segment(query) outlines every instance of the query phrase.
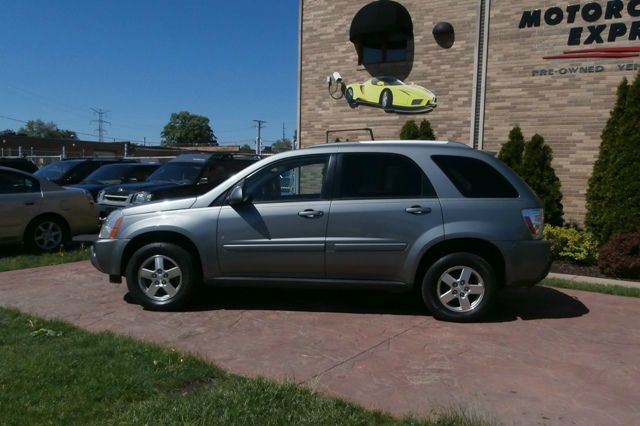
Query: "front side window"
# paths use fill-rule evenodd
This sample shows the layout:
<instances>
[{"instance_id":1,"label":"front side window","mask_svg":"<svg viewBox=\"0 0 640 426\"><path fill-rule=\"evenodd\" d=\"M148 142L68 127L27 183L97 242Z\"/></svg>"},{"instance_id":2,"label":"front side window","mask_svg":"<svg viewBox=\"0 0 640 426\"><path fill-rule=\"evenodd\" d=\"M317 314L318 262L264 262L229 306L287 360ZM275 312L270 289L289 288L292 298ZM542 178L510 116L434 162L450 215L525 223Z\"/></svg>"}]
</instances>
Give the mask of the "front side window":
<instances>
[{"instance_id":1,"label":"front side window","mask_svg":"<svg viewBox=\"0 0 640 426\"><path fill-rule=\"evenodd\" d=\"M488 163L478 159L467 157L455 156L437 155L432 157L433 160L465 198L517 198L519 195L517 191L505 177Z\"/></svg>"},{"instance_id":2,"label":"front side window","mask_svg":"<svg viewBox=\"0 0 640 426\"><path fill-rule=\"evenodd\" d=\"M0 171L0 194L11 194L28 193L39 192L40 186L38 182L34 179L18 174L4 171Z\"/></svg>"},{"instance_id":3,"label":"front side window","mask_svg":"<svg viewBox=\"0 0 640 426\"><path fill-rule=\"evenodd\" d=\"M364 153L366 154L344 154L341 158L340 172L337 198L352 199L372 198L376 199L383 198L432 198L436 197L434 189L424 173L417 164L410 159L402 155L392 154Z\"/></svg>"},{"instance_id":4,"label":"front side window","mask_svg":"<svg viewBox=\"0 0 640 426\"><path fill-rule=\"evenodd\" d=\"M324 155L292 160L286 160L269 166L261 170L247 180L245 187L246 192L252 202L278 202L319 200L323 198L323 191L326 178L329 157Z\"/></svg>"},{"instance_id":5,"label":"front side window","mask_svg":"<svg viewBox=\"0 0 640 426\"><path fill-rule=\"evenodd\" d=\"M148 181L164 181L181 184L193 184L202 171L203 164L184 162L170 162L162 166L149 176Z\"/></svg>"}]
</instances>

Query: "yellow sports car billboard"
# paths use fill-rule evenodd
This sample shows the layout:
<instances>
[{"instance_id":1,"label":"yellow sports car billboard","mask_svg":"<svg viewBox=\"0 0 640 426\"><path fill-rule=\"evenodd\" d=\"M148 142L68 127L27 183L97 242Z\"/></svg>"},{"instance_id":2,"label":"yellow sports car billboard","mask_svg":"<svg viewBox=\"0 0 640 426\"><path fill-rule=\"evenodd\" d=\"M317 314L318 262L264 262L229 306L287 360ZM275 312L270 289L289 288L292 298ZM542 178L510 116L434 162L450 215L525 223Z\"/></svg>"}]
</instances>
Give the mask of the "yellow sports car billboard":
<instances>
[{"instance_id":1,"label":"yellow sports car billboard","mask_svg":"<svg viewBox=\"0 0 640 426\"><path fill-rule=\"evenodd\" d=\"M362 83L350 84L345 86L344 91L344 97L350 106L354 108L360 105L364 105L378 107L387 112L412 113L426 113L431 111L437 107L437 99L435 94L429 90L421 86L414 84L407 84L397 78L389 76L383 76L381 77L375 77Z\"/></svg>"}]
</instances>

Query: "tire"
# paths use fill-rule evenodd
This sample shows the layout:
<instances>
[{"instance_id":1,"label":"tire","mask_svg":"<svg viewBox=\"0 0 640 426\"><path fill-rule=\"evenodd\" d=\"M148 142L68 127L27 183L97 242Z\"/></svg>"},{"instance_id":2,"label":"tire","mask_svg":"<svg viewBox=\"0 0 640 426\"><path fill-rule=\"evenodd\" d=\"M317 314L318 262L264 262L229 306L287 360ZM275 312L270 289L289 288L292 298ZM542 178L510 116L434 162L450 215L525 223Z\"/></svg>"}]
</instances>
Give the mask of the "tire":
<instances>
[{"instance_id":1,"label":"tire","mask_svg":"<svg viewBox=\"0 0 640 426\"><path fill-rule=\"evenodd\" d=\"M390 111L392 110L393 102L393 95L391 91L387 89L383 90L380 96L380 107L386 111Z\"/></svg>"},{"instance_id":2,"label":"tire","mask_svg":"<svg viewBox=\"0 0 640 426\"><path fill-rule=\"evenodd\" d=\"M51 252L59 249L65 242L69 240L69 233L67 224L61 219L54 217L44 217L34 220L27 228L24 239L26 245L32 250L40 252Z\"/></svg>"},{"instance_id":3,"label":"tire","mask_svg":"<svg viewBox=\"0 0 640 426\"><path fill-rule=\"evenodd\" d=\"M353 88L349 87L346 91L345 94L345 98L351 108L356 108L357 106L357 101L354 100L353 95Z\"/></svg>"},{"instance_id":4,"label":"tire","mask_svg":"<svg viewBox=\"0 0 640 426\"><path fill-rule=\"evenodd\" d=\"M453 253L440 258L429 268L424 276L421 289L423 301L436 319L457 322L470 322L479 320L491 310L498 287L494 270L488 262L479 256L469 253Z\"/></svg>"},{"instance_id":5,"label":"tire","mask_svg":"<svg viewBox=\"0 0 640 426\"><path fill-rule=\"evenodd\" d=\"M170 243L151 243L140 248L134 253L126 269L127 287L133 299L147 309L169 311L183 308L190 302L199 284L200 275L196 269L190 253L181 247Z\"/></svg>"}]
</instances>

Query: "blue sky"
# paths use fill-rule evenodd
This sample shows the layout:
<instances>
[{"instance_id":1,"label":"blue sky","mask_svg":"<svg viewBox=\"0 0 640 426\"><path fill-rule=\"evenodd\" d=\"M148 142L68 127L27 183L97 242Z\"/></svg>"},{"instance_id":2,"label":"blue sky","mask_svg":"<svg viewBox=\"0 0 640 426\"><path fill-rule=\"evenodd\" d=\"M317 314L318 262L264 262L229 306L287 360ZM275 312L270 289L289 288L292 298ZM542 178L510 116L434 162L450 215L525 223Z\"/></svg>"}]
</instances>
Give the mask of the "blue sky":
<instances>
[{"instance_id":1,"label":"blue sky","mask_svg":"<svg viewBox=\"0 0 640 426\"><path fill-rule=\"evenodd\" d=\"M282 136L282 125L285 124L287 137L291 137L296 119L298 0L260 2L243 0L223 1L186 0L72 1L21 0L3 2L0 32L0 115L21 120L40 119L55 122L60 128L95 135L95 116L89 108L108 109L108 137L159 143L161 131L172 112L184 110L209 117L215 133L223 144L252 143L257 133L252 120L259 119L268 121L262 140L269 144ZM19 129L21 123L0 117L0 129ZM97 136L79 135L81 139L96 140Z\"/></svg>"}]
</instances>

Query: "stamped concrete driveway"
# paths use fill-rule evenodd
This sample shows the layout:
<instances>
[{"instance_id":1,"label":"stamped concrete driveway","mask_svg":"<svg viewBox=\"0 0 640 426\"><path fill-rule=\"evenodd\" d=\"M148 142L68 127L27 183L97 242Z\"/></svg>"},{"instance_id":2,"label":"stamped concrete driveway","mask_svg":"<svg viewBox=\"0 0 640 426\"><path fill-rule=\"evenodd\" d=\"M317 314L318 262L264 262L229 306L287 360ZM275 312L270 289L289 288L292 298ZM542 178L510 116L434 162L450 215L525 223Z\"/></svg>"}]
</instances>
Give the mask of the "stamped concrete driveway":
<instances>
[{"instance_id":1,"label":"stamped concrete driveway","mask_svg":"<svg viewBox=\"0 0 640 426\"><path fill-rule=\"evenodd\" d=\"M108 330L198 354L234 373L292 381L394 414L423 416L448 407L460 407L507 424L640 425L640 329L637 325L640 300L582 292L539 288L514 291L502 297L496 315L480 324L456 324L434 321L411 296L356 292L249 289L222 289L207 291L193 311L176 313L149 312L129 302L125 285L113 286L86 262L0 274L0 304L45 317L62 319L90 330Z\"/></svg>"}]
</instances>

